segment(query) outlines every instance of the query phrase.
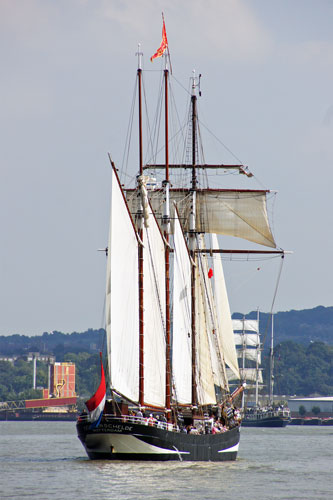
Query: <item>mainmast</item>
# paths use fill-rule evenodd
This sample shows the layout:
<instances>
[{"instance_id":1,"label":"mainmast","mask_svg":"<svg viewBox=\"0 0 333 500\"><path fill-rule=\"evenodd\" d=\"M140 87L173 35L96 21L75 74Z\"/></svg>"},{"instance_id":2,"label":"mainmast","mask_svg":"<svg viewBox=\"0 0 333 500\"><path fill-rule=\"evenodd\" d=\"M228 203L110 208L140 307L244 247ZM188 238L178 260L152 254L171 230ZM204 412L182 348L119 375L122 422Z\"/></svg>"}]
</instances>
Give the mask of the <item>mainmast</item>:
<instances>
[{"instance_id":1,"label":"mainmast","mask_svg":"<svg viewBox=\"0 0 333 500\"><path fill-rule=\"evenodd\" d=\"M169 189L170 185L169 180L169 149L168 126L168 76L169 72L167 68L167 57L165 57L164 84L165 82L165 179L163 183L164 192L163 225L164 238L166 242L165 249L165 282L166 304L166 409L171 410L171 377L170 354L170 333L171 329L170 314L170 248L169 244L170 224L170 212ZM169 422L171 415L169 410L166 415Z\"/></svg>"},{"instance_id":2,"label":"mainmast","mask_svg":"<svg viewBox=\"0 0 333 500\"><path fill-rule=\"evenodd\" d=\"M138 249L139 257L138 255L139 277L139 402L140 406L144 406L144 300L143 277L143 245L139 244ZM140 50L140 45L139 43L137 52L138 58L138 67L137 71L138 83L139 113L139 176L141 177L143 173L143 154L142 131L142 76L141 59L142 53ZM140 198L140 194L138 191L138 232L141 243L143 240L143 207Z\"/></svg>"}]
</instances>

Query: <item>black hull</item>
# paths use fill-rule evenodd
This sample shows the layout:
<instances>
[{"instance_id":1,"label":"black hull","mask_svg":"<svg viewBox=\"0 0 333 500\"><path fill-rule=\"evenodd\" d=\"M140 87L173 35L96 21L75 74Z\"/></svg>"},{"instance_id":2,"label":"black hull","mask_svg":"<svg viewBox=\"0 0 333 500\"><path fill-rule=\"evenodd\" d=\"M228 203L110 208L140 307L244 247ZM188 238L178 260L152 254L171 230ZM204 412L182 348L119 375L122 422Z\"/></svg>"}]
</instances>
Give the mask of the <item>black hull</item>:
<instances>
[{"instance_id":1,"label":"black hull","mask_svg":"<svg viewBox=\"0 0 333 500\"><path fill-rule=\"evenodd\" d=\"M278 417L270 417L264 418L266 417L254 419L250 418L244 418L242 422L242 427L281 427L285 427L289 424L289 419L276 416Z\"/></svg>"},{"instance_id":2,"label":"black hull","mask_svg":"<svg viewBox=\"0 0 333 500\"><path fill-rule=\"evenodd\" d=\"M227 461L236 460L240 434L239 426L223 433L197 435L165 430L161 428L127 422L118 419L111 422L102 422L97 429L90 429L90 423L78 421L77 426L78 435L90 459L164 461Z\"/></svg>"}]
</instances>

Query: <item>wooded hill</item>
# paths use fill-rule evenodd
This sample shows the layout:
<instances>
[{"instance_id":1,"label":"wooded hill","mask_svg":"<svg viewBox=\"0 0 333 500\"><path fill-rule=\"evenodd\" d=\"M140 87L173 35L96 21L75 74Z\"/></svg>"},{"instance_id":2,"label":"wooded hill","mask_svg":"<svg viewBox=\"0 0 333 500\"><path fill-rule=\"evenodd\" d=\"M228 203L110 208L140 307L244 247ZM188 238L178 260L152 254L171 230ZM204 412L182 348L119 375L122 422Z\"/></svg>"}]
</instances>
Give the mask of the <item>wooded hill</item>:
<instances>
[{"instance_id":1,"label":"wooded hill","mask_svg":"<svg viewBox=\"0 0 333 500\"><path fill-rule=\"evenodd\" d=\"M315 395L329 396L333 394L333 307L319 307L309 310L282 312L276 313L274 317L274 330L275 394L306 396ZM105 351L105 331L88 329L85 333L63 333L59 332L45 333L39 336L26 336L17 334L8 336L0 336L0 356L15 356L19 358L15 363L0 361L0 401L40 397L40 392L33 392L31 388L32 382L32 364L25 361L30 352L55 355L57 361L73 361L76 365L76 390L81 397L87 397L97 388L99 373L99 351ZM268 383L269 342L271 326L269 314L260 313L260 328L264 344L263 363L264 383ZM37 386L47 387L47 372L45 363L37 362ZM258 316L256 310L245 317L254 319ZM233 318L242 318L244 314L236 313Z\"/></svg>"}]
</instances>

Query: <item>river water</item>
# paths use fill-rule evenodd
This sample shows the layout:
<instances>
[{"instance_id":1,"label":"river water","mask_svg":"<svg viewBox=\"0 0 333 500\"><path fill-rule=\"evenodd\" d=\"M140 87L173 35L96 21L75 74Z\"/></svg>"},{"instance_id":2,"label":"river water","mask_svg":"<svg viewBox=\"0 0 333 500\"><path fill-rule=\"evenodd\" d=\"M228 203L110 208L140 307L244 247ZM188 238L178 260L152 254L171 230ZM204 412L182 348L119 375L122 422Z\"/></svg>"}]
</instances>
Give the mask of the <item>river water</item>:
<instances>
[{"instance_id":1,"label":"river water","mask_svg":"<svg viewBox=\"0 0 333 500\"><path fill-rule=\"evenodd\" d=\"M324 500L333 498L333 427L313 426L289 426L285 428L271 429L243 428L241 432L240 450L236 462L214 463L171 462L167 463L89 461L76 435L75 422L0 422L0 498L17 500L26 498L67 500L80 499L101 499L188 500L211 500L225 499L229 500L314 499Z\"/></svg>"}]
</instances>

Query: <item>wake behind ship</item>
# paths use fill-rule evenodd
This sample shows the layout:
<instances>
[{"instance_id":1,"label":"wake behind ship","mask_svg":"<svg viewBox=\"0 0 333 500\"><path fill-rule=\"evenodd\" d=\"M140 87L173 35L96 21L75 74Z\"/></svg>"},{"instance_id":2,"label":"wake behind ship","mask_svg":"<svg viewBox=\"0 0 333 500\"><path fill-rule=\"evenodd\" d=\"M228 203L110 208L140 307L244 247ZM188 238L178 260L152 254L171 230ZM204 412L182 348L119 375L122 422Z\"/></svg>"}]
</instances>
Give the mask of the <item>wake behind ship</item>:
<instances>
[{"instance_id":1,"label":"wake behind ship","mask_svg":"<svg viewBox=\"0 0 333 500\"><path fill-rule=\"evenodd\" d=\"M240 438L239 414L234 404L243 389L242 384L230 395L226 367L240 380L229 304L223 272L221 254L236 251L219 248L217 234L234 236L273 248L275 244L269 225L266 208L266 190L209 188L207 171L233 171L251 178L251 174L244 165L207 164L202 162L197 102L200 78L193 76L191 80L190 107L187 122L185 158L171 162L169 158L169 90L170 84L168 44L163 19L162 44L151 59L164 55L165 61L162 88L164 92L164 161L143 163L142 68L142 54L138 51L137 87L139 108L139 144L138 173L135 186L125 186L112 160L110 231L107 252L106 319L107 345L107 377L112 398L105 404L104 368L101 363L101 384L96 393L87 403L89 413L81 415L77 423L78 435L90 459L222 461L236 459ZM284 253L279 250L251 251L246 253Z\"/></svg>"}]
</instances>

